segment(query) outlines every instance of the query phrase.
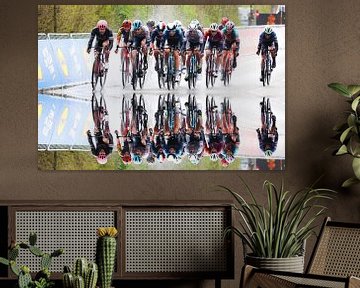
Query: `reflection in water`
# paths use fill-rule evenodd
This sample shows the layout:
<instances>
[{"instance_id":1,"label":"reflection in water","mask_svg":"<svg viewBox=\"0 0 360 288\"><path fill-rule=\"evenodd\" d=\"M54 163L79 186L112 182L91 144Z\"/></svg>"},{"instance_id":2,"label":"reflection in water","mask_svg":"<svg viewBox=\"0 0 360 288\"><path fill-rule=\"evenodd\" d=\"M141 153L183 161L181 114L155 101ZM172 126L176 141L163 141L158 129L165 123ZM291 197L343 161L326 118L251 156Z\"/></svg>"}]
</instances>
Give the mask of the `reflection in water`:
<instances>
[{"instance_id":1,"label":"reflection in water","mask_svg":"<svg viewBox=\"0 0 360 288\"><path fill-rule=\"evenodd\" d=\"M233 113L229 99L225 97L219 109L212 97L206 97L206 111L201 110L195 95L188 95L186 102L182 104L179 98L173 94L159 95L157 101L157 106L154 116L154 125L149 127L149 116L143 96L134 94L131 98L124 95L122 100L120 132L115 130L117 138L117 150L124 164L161 163L168 161L178 164L187 158L192 164L197 165L203 157L209 156L211 161L220 162L225 168L234 161L240 142L239 130L236 124L237 118ZM205 114L205 128L203 119Z\"/></svg>"},{"instance_id":2,"label":"reflection in water","mask_svg":"<svg viewBox=\"0 0 360 288\"><path fill-rule=\"evenodd\" d=\"M261 109L260 107L261 113L261 127L256 130L258 135L259 145L260 149L264 152L265 156L270 157L276 149L278 141L278 133L276 125L276 118L271 109L270 99L263 97L263 99L260 103Z\"/></svg>"},{"instance_id":3,"label":"reflection in water","mask_svg":"<svg viewBox=\"0 0 360 288\"><path fill-rule=\"evenodd\" d=\"M90 130L87 131L87 135L91 150L91 153L95 156L98 163L101 164L107 164L108 156L112 153L113 147L113 137L110 131L109 124L109 117L105 99L101 92L99 101L97 95L93 92L91 103L92 101L92 113L94 124L94 135L92 135ZM94 144L93 138L96 140Z\"/></svg>"}]
</instances>

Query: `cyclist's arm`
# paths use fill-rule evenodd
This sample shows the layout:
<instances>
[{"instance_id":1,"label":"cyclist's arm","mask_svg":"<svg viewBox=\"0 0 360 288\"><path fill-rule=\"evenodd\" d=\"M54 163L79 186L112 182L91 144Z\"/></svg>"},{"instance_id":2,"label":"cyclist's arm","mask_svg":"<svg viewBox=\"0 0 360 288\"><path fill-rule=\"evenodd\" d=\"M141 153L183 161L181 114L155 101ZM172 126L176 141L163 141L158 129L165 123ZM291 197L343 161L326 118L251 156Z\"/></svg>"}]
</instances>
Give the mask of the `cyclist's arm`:
<instances>
[{"instance_id":1,"label":"cyclist's arm","mask_svg":"<svg viewBox=\"0 0 360 288\"><path fill-rule=\"evenodd\" d=\"M88 136L88 140L91 150L92 154L95 155L96 155L96 149L94 145L92 137L90 133L88 133L87 136Z\"/></svg>"},{"instance_id":2,"label":"cyclist's arm","mask_svg":"<svg viewBox=\"0 0 360 288\"><path fill-rule=\"evenodd\" d=\"M168 38L168 31L166 30L163 35L162 40L161 38L160 49L163 49L166 42Z\"/></svg>"},{"instance_id":3,"label":"cyclist's arm","mask_svg":"<svg viewBox=\"0 0 360 288\"><path fill-rule=\"evenodd\" d=\"M117 48L119 48L122 36L122 27L120 27L117 34L116 38L117 42Z\"/></svg>"},{"instance_id":4,"label":"cyclist's arm","mask_svg":"<svg viewBox=\"0 0 360 288\"><path fill-rule=\"evenodd\" d=\"M259 36L259 40L257 50L260 50L262 45L262 40L263 42L262 38L262 34Z\"/></svg>"},{"instance_id":5,"label":"cyclist's arm","mask_svg":"<svg viewBox=\"0 0 360 288\"><path fill-rule=\"evenodd\" d=\"M91 49L92 44L94 39L96 35L95 27L91 32L90 38L88 42L88 49Z\"/></svg>"},{"instance_id":6,"label":"cyclist's arm","mask_svg":"<svg viewBox=\"0 0 360 288\"><path fill-rule=\"evenodd\" d=\"M108 47L109 51L112 49L114 40L113 32L110 30L109 31L109 49Z\"/></svg>"},{"instance_id":7,"label":"cyclist's arm","mask_svg":"<svg viewBox=\"0 0 360 288\"><path fill-rule=\"evenodd\" d=\"M182 49L184 40L182 31L178 30L179 45L179 48Z\"/></svg>"},{"instance_id":8,"label":"cyclist's arm","mask_svg":"<svg viewBox=\"0 0 360 288\"><path fill-rule=\"evenodd\" d=\"M150 33L149 29L146 27L144 27L145 36L146 40L146 45L149 46L151 42Z\"/></svg>"},{"instance_id":9,"label":"cyclist's arm","mask_svg":"<svg viewBox=\"0 0 360 288\"><path fill-rule=\"evenodd\" d=\"M205 52L204 51L204 43L205 45L204 40L204 36L202 32L200 31L198 31L199 39L201 53Z\"/></svg>"},{"instance_id":10,"label":"cyclist's arm","mask_svg":"<svg viewBox=\"0 0 360 288\"><path fill-rule=\"evenodd\" d=\"M276 51L278 51L278 42L276 34L274 32L273 38L273 42L275 46Z\"/></svg>"},{"instance_id":11,"label":"cyclist's arm","mask_svg":"<svg viewBox=\"0 0 360 288\"><path fill-rule=\"evenodd\" d=\"M234 36L236 44L236 52L239 52L240 46L240 39L238 30L234 30L236 29L232 30L234 31Z\"/></svg>"}]
</instances>

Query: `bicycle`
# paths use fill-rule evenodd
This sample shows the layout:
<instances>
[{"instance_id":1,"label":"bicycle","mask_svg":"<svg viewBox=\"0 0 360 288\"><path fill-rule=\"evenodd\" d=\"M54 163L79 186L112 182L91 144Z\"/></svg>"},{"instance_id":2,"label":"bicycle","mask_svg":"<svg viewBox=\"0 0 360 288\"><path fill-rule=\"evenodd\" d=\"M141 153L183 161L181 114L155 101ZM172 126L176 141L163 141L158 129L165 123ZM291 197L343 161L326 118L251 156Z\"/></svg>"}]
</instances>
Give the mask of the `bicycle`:
<instances>
[{"instance_id":1,"label":"bicycle","mask_svg":"<svg viewBox=\"0 0 360 288\"><path fill-rule=\"evenodd\" d=\"M158 102L158 107L156 112L155 113L156 126L154 127L159 131L163 129L164 129L165 118L164 117L165 107L165 103L164 105L165 100L163 96L161 95L159 95Z\"/></svg>"},{"instance_id":2,"label":"bicycle","mask_svg":"<svg viewBox=\"0 0 360 288\"><path fill-rule=\"evenodd\" d=\"M175 107L176 103L175 99L175 95L170 96L170 92L167 96L166 106L167 116L167 124L170 132L173 132L175 127L175 120L176 114Z\"/></svg>"},{"instance_id":3,"label":"bicycle","mask_svg":"<svg viewBox=\"0 0 360 288\"><path fill-rule=\"evenodd\" d=\"M215 103L215 101L213 97L212 96L210 101L208 94L207 96L206 99L206 107L207 127L209 127L210 133L212 135L216 134L215 133L216 127L216 113L215 111L217 107Z\"/></svg>"},{"instance_id":4,"label":"bicycle","mask_svg":"<svg viewBox=\"0 0 360 288\"><path fill-rule=\"evenodd\" d=\"M95 50L95 56L92 68L92 73L91 80L93 91L96 87L99 80L100 80L100 85L102 88L105 84L107 75L107 69L105 69L105 56L103 52L103 48L99 51Z\"/></svg>"},{"instance_id":5,"label":"bicycle","mask_svg":"<svg viewBox=\"0 0 360 288\"><path fill-rule=\"evenodd\" d=\"M199 113L196 101L196 97L194 94L192 97L190 93L188 97L187 108L187 112L186 116L187 118L187 122L192 130L195 130L197 125Z\"/></svg>"},{"instance_id":6,"label":"bicycle","mask_svg":"<svg viewBox=\"0 0 360 288\"><path fill-rule=\"evenodd\" d=\"M125 95L123 95L122 103L121 122L121 132L126 131L130 131L130 110L131 112L130 102L128 98L127 99ZM124 134L123 136L125 136Z\"/></svg>"},{"instance_id":7,"label":"bicycle","mask_svg":"<svg viewBox=\"0 0 360 288\"><path fill-rule=\"evenodd\" d=\"M266 48L265 51L264 69L262 81L263 82L263 86L269 85L270 83L271 76L272 70L272 59L271 54L268 48Z\"/></svg>"},{"instance_id":8,"label":"bicycle","mask_svg":"<svg viewBox=\"0 0 360 288\"><path fill-rule=\"evenodd\" d=\"M139 82L139 85L142 90L145 81L146 71L144 68L144 56L142 51L142 47L135 47L137 48L132 48L137 50L135 62L133 65L132 82L133 89L136 90L137 86L137 82Z\"/></svg>"},{"instance_id":9,"label":"bicycle","mask_svg":"<svg viewBox=\"0 0 360 288\"><path fill-rule=\"evenodd\" d=\"M264 118L265 129L266 137L268 135L272 125L272 116L273 114L271 109L270 100L268 97L266 100L264 96L263 99L261 103L262 108L261 109L261 115L263 120Z\"/></svg>"},{"instance_id":10,"label":"bicycle","mask_svg":"<svg viewBox=\"0 0 360 288\"><path fill-rule=\"evenodd\" d=\"M225 86L229 85L229 81L230 83L233 67L233 58L234 56L232 51L231 50L227 50L224 57L225 57L226 61L225 62L223 81Z\"/></svg>"},{"instance_id":11,"label":"bicycle","mask_svg":"<svg viewBox=\"0 0 360 288\"><path fill-rule=\"evenodd\" d=\"M135 121L135 128L138 133L145 132L147 131L148 115L146 109L144 100L142 95L140 95L139 100L140 101L137 101L137 97L135 93L134 92L131 103L132 105L132 121Z\"/></svg>"},{"instance_id":12,"label":"bicycle","mask_svg":"<svg viewBox=\"0 0 360 288\"><path fill-rule=\"evenodd\" d=\"M213 88L215 81L216 77L214 76L215 70L215 60L217 55L217 51L216 47L213 47L207 61L206 74L206 87L208 88L210 83Z\"/></svg>"},{"instance_id":13,"label":"bicycle","mask_svg":"<svg viewBox=\"0 0 360 288\"><path fill-rule=\"evenodd\" d=\"M122 47L120 47L121 49L121 65L122 79L123 89L130 81L131 74L130 71L130 52L128 47L126 46Z\"/></svg>"},{"instance_id":14,"label":"bicycle","mask_svg":"<svg viewBox=\"0 0 360 288\"><path fill-rule=\"evenodd\" d=\"M93 115L94 126L99 129L99 130L104 136L104 137L108 138L110 133L108 117L108 111L106 105L105 99L102 93L100 99L100 103L99 103L95 94L96 93L93 93L92 98L92 117Z\"/></svg>"},{"instance_id":15,"label":"bicycle","mask_svg":"<svg viewBox=\"0 0 360 288\"><path fill-rule=\"evenodd\" d=\"M158 78L158 85L160 89L163 87L165 87L165 83L164 68L164 58L162 50L161 52L159 51L157 58L159 65L157 72Z\"/></svg>"},{"instance_id":16,"label":"bicycle","mask_svg":"<svg viewBox=\"0 0 360 288\"><path fill-rule=\"evenodd\" d=\"M195 49L191 49L190 66L189 64L188 71L188 85L189 89L194 88L196 87L197 75L197 60L196 56L194 52Z\"/></svg>"},{"instance_id":17,"label":"bicycle","mask_svg":"<svg viewBox=\"0 0 360 288\"><path fill-rule=\"evenodd\" d=\"M166 75L167 75L166 79L167 85L168 90L173 89L175 89L176 71L175 64L174 49L173 47L170 47L165 49L170 49L167 61L167 67L166 65L167 71Z\"/></svg>"}]
</instances>

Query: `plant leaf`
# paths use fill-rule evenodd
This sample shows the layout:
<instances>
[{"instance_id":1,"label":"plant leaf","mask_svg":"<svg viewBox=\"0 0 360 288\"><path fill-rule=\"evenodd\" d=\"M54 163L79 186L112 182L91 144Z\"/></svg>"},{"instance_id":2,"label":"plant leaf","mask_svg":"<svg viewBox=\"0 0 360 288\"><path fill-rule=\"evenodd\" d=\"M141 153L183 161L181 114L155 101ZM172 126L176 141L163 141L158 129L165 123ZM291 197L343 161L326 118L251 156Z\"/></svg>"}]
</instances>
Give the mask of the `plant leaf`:
<instances>
[{"instance_id":1,"label":"plant leaf","mask_svg":"<svg viewBox=\"0 0 360 288\"><path fill-rule=\"evenodd\" d=\"M345 143L344 142L346 139L349 133L353 127L351 127L353 126L349 127L341 134L340 139L341 143Z\"/></svg>"},{"instance_id":2,"label":"plant leaf","mask_svg":"<svg viewBox=\"0 0 360 288\"><path fill-rule=\"evenodd\" d=\"M356 178L360 180L360 158L355 157L353 160L352 165L354 173L356 177Z\"/></svg>"},{"instance_id":3,"label":"plant leaf","mask_svg":"<svg viewBox=\"0 0 360 288\"><path fill-rule=\"evenodd\" d=\"M348 91L351 96L353 96L360 92L360 85L348 85L347 88Z\"/></svg>"},{"instance_id":4,"label":"plant leaf","mask_svg":"<svg viewBox=\"0 0 360 288\"><path fill-rule=\"evenodd\" d=\"M342 145L338 150L336 153L336 155L343 155L348 153L347 147L346 145Z\"/></svg>"},{"instance_id":5,"label":"plant leaf","mask_svg":"<svg viewBox=\"0 0 360 288\"><path fill-rule=\"evenodd\" d=\"M350 178L343 182L342 187L347 188L353 185L358 184L360 183L360 180L355 177L351 177L353 178Z\"/></svg>"},{"instance_id":6,"label":"plant leaf","mask_svg":"<svg viewBox=\"0 0 360 288\"><path fill-rule=\"evenodd\" d=\"M360 97L359 95L358 97L354 99L351 105L352 110L355 111L356 111L357 106L359 105Z\"/></svg>"},{"instance_id":7,"label":"plant leaf","mask_svg":"<svg viewBox=\"0 0 360 288\"><path fill-rule=\"evenodd\" d=\"M348 87L346 85L339 83L332 83L328 84L328 87L332 89L343 96L350 98L351 96L350 92L348 91Z\"/></svg>"}]
</instances>

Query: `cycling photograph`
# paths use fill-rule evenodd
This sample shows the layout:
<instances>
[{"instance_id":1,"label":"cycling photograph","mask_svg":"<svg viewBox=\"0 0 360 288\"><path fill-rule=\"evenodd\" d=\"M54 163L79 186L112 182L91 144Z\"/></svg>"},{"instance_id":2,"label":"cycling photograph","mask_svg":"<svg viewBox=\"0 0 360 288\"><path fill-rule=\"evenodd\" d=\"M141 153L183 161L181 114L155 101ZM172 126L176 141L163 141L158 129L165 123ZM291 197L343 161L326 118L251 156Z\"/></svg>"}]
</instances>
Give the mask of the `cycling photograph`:
<instances>
[{"instance_id":1,"label":"cycling photograph","mask_svg":"<svg viewBox=\"0 0 360 288\"><path fill-rule=\"evenodd\" d=\"M285 54L286 14L285 5L38 5L38 170L45 170L281 170L285 170Z\"/></svg>"}]
</instances>

